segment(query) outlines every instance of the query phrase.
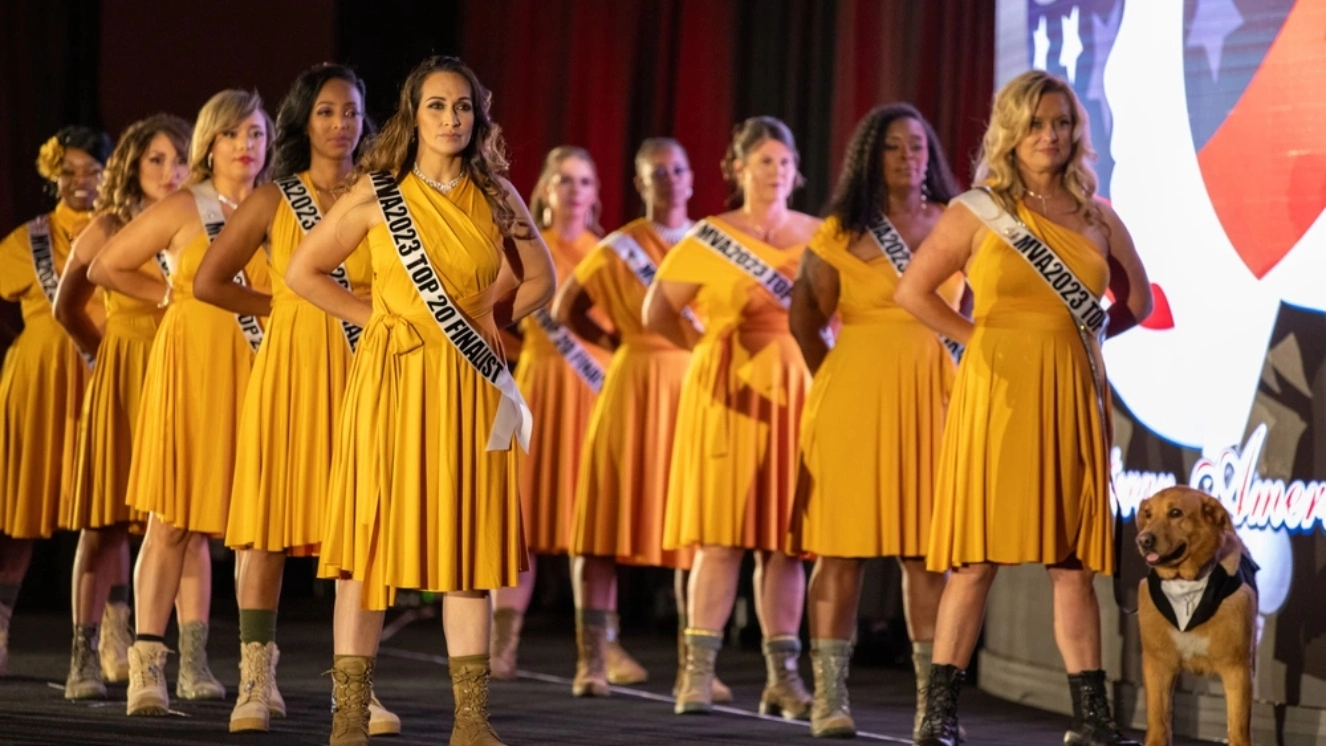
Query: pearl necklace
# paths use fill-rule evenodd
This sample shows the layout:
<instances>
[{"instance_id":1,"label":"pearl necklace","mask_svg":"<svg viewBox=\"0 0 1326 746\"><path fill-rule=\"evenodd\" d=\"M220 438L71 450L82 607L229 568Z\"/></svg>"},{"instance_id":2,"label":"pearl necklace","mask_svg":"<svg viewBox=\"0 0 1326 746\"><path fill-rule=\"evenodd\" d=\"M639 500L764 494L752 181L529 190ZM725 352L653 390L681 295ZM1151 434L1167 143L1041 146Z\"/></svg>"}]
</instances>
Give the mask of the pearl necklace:
<instances>
[{"instance_id":1,"label":"pearl necklace","mask_svg":"<svg viewBox=\"0 0 1326 746\"><path fill-rule=\"evenodd\" d=\"M688 219L681 225L675 228L669 228L655 221L650 221L652 229L669 245L674 245L682 239L692 226L693 222Z\"/></svg>"},{"instance_id":2,"label":"pearl necklace","mask_svg":"<svg viewBox=\"0 0 1326 746\"><path fill-rule=\"evenodd\" d=\"M439 182L425 175L416 163L411 172L432 188L443 194L447 194L452 190L460 183L462 176L458 176L445 183Z\"/></svg>"}]
</instances>

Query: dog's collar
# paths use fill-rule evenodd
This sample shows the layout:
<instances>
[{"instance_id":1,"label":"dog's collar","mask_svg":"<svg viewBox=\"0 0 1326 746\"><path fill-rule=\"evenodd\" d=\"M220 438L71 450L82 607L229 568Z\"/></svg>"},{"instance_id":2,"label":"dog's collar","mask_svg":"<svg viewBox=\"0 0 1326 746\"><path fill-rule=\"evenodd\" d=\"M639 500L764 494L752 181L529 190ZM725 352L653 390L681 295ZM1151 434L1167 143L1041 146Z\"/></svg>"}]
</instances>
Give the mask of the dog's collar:
<instances>
[{"instance_id":1,"label":"dog's collar","mask_svg":"<svg viewBox=\"0 0 1326 746\"><path fill-rule=\"evenodd\" d=\"M1187 608L1177 614L1165 589L1165 583L1153 569L1147 576L1148 588L1151 598L1158 610L1170 624L1181 631L1190 631L1212 618L1222 602L1246 583L1256 590L1255 573L1258 568L1247 554L1242 554L1238 571L1232 576L1217 562L1206 576L1195 581L1181 581L1182 584L1205 584L1200 590L1200 597L1190 614L1186 614ZM1197 588L1188 588L1185 593L1197 593ZM1187 615L1186 619L1179 618Z\"/></svg>"}]
</instances>

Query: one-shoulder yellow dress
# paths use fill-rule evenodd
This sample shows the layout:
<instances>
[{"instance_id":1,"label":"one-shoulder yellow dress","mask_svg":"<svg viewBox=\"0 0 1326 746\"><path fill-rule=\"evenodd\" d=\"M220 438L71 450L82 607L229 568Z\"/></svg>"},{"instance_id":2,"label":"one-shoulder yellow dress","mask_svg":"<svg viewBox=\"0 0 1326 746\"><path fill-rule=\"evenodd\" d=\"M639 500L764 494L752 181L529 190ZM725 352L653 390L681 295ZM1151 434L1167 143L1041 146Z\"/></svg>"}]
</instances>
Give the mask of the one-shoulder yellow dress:
<instances>
[{"instance_id":1,"label":"one-shoulder yellow dress","mask_svg":"<svg viewBox=\"0 0 1326 746\"><path fill-rule=\"evenodd\" d=\"M809 553L835 557L924 556L928 542L933 491L944 419L956 365L938 337L892 300L900 276L882 252L865 261L848 250L855 237L842 231L837 217L827 219L807 248L838 272L840 292L837 308L842 324L835 344L816 373L803 416L801 436L801 464L789 543L791 554ZM938 292L956 308L964 288L960 273L947 280Z\"/></svg>"},{"instance_id":2,"label":"one-shoulder yellow dress","mask_svg":"<svg viewBox=\"0 0 1326 746\"><path fill-rule=\"evenodd\" d=\"M572 539L575 510L574 501L583 441L596 395L560 354L537 320L532 315L521 322L523 342L513 375L534 416L528 455L521 455L520 480L523 520L530 551L542 554L563 554L568 552ZM559 285L570 276L579 262L592 251L599 238L586 230L572 241L565 241L552 231L543 231L542 236L550 250ZM606 368L610 356L597 346L581 341L581 345L598 363L601 369ZM594 310L594 318L604 326L612 328L604 315Z\"/></svg>"},{"instance_id":3,"label":"one-shoulder yellow dress","mask_svg":"<svg viewBox=\"0 0 1326 746\"><path fill-rule=\"evenodd\" d=\"M373 309L351 366L334 453L327 522L321 550L320 575L362 580L364 609L386 609L399 587L441 592L513 586L527 563L520 518L515 450L485 450L502 395L472 367L441 330L401 263L386 224L373 228L367 235L374 277L371 289ZM452 300L498 356L503 352L492 309L512 271L503 261L502 238L482 191L467 178L445 196L410 174L400 186L424 247Z\"/></svg>"},{"instance_id":4,"label":"one-shoulder yellow dress","mask_svg":"<svg viewBox=\"0 0 1326 746\"><path fill-rule=\"evenodd\" d=\"M1108 487L1108 444L1105 417L1109 410L1108 391L1103 402L1098 401L1090 360L1067 307L1030 264L998 235L987 231L966 271L975 297L974 332L958 370L941 447L927 566L937 572L971 563L1056 564L1074 558L1096 572L1112 573L1115 565ZM1035 234L1048 243L1098 297L1108 287L1109 270L1103 251L1088 237L1047 220L1018 203L1018 216Z\"/></svg>"},{"instance_id":5,"label":"one-shoulder yellow dress","mask_svg":"<svg viewBox=\"0 0 1326 746\"><path fill-rule=\"evenodd\" d=\"M329 489L333 445L352 353L341 322L292 292L283 280L291 256L305 233L285 198L280 200L270 231L268 256L274 300L263 344L256 357L241 412L234 475L234 486L225 543L235 549L252 548L298 556L316 555L325 527L324 509ZM362 244L344 262L348 280L355 295L367 299L372 271L367 246ZM298 175L312 195L316 191L306 172Z\"/></svg>"},{"instance_id":6,"label":"one-shoulder yellow dress","mask_svg":"<svg viewBox=\"0 0 1326 746\"><path fill-rule=\"evenodd\" d=\"M71 498L61 512L61 528L75 530L103 528L122 523L142 524L147 518L146 514L130 507L127 492L131 467L135 427L139 414L147 368L154 338L165 312L157 305L105 288L102 292L107 315L105 331L96 356L96 363L85 395L83 415L80 422L75 460L74 483ZM161 269L154 258L137 270L149 278L161 279Z\"/></svg>"},{"instance_id":7,"label":"one-shoulder yellow dress","mask_svg":"<svg viewBox=\"0 0 1326 746\"><path fill-rule=\"evenodd\" d=\"M615 557L621 564L689 568L692 552L665 550L662 545L669 468L681 386L691 355L661 336L643 329L642 308L647 288L609 244L620 234L632 240L657 268L671 247L653 228L650 220L640 219L630 223L598 245L574 270L574 276L596 307L604 312L618 332L621 342L608 365L604 384L593 406L583 448L575 498L572 554Z\"/></svg>"},{"instance_id":8,"label":"one-shoulder yellow dress","mask_svg":"<svg viewBox=\"0 0 1326 746\"><path fill-rule=\"evenodd\" d=\"M0 242L0 299L20 303L24 328L6 352L0 379L0 534L25 539L50 537L57 528L61 506L72 489L73 459L84 388L91 373L70 337L56 321L36 271L29 241L29 227L24 223ZM90 213L78 212L61 203L47 216L56 277L63 271L73 240L90 221ZM96 324L104 321L104 309L98 298L88 306Z\"/></svg>"},{"instance_id":9,"label":"one-shoulder yellow dress","mask_svg":"<svg viewBox=\"0 0 1326 746\"><path fill-rule=\"evenodd\" d=\"M712 545L776 551L784 551L793 501L801 415L811 378L788 326L788 313L776 299L744 272L691 235L679 243L659 266L658 279L702 285L696 300L705 313L705 330L693 353L682 388L668 484L664 547L673 548ZM713 217L708 219L788 279L794 277L804 246L778 250Z\"/></svg>"},{"instance_id":10,"label":"one-shoulder yellow dress","mask_svg":"<svg viewBox=\"0 0 1326 746\"><path fill-rule=\"evenodd\" d=\"M202 231L171 259L171 300L154 341L149 359L134 439L128 493L132 506L180 529L218 537L225 531L231 494L238 418L254 356L234 314L201 301L193 296L193 279L210 243ZM266 292L270 286L265 259L255 254L244 270L249 285Z\"/></svg>"}]
</instances>

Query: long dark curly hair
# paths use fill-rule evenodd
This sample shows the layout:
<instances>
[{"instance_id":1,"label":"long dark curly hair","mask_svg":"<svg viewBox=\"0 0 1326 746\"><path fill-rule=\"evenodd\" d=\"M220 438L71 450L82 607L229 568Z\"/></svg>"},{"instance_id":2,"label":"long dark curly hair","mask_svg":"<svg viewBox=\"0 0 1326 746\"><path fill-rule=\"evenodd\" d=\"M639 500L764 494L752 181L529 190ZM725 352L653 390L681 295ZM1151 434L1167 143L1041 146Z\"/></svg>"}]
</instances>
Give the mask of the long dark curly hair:
<instances>
[{"instance_id":1,"label":"long dark curly hair","mask_svg":"<svg viewBox=\"0 0 1326 746\"><path fill-rule=\"evenodd\" d=\"M337 79L345 81L358 90L362 102L366 94L365 84L350 67L338 64L322 63L303 72L297 77L281 103L276 120L276 131L273 146L273 160L269 178L274 180L288 177L308 169L311 164L311 146L308 134L308 124L321 89L330 80ZM358 159L365 143L369 141L376 130L371 120L365 115L353 158Z\"/></svg>"},{"instance_id":2,"label":"long dark curly hair","mask_svg":"<svg viewBox=\"0 0 1326 746\"><path fill-rule=\"evenodd\" d=\"M504 236L522 239L533 238L532 228L507 203L508 191L498 178L507 176L509 169L501 128L491 118L491 92L484 88L473 71L458 58L449 56L433 56L426 59L413 69L402 86L397 110L387 121L378 135L367 147L350 179L351 183L369 172L388 171L394 174L398 183L404 179L414 165L418 148L414 133L424 80L434 73L449 72L463 76L470 84L475 116L472 138L462 153L465 172L483 192L492 212L494 221Z\"/></svg>"},{"instance_id":3,"label":"long dark curly hair","mask_svg":"<svg viewBox=\"0 0 1326 746\"><path fill-rule=\"evenodd\" d=\"M946 204L958 193L958 188L932 126L915 107L906 103L892 103L873 108L858 124L847 147L842 172L824 214L838 219L843 232L855 235L863 234L885 204L887 189L883 168L883 155L886 131L893 122L903 118L915 119L926 133L928 157L927 170L923 184L929 201Z\"/></svg>"}]
</instances>

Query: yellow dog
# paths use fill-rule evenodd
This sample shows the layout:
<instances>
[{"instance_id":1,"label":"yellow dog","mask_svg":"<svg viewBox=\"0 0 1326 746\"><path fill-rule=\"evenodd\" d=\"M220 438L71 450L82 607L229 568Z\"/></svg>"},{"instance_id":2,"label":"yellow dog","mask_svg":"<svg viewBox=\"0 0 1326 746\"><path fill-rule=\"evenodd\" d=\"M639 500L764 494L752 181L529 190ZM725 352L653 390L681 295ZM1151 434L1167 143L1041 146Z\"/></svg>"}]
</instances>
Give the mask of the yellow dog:
<instances>
[{"instance_id":1,"label":"yellow dog","mask_svg":"<svg viewBox=\"0 0 1326 746\"><path fill-rule=\"evenodd\" d=\"M1217 499L1191 488L1173 486L1143 501L1137 510L1138 549L1152 570L1139 588L1139 612L1148 721L1145 746L1167 746L1171 743L1172 693L1180 670L1221 677L1226 697L1229 746L1249 746L1254 650L1254 627L1257 608L1256 567L1233 530L1229 513Z\"/></svg>"}]
</instances>

